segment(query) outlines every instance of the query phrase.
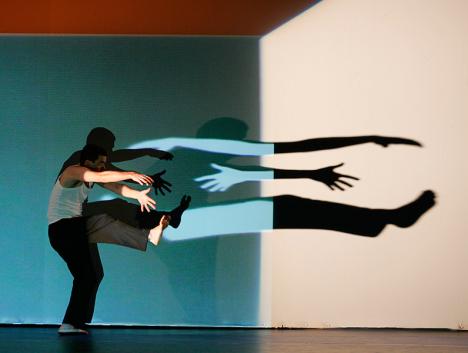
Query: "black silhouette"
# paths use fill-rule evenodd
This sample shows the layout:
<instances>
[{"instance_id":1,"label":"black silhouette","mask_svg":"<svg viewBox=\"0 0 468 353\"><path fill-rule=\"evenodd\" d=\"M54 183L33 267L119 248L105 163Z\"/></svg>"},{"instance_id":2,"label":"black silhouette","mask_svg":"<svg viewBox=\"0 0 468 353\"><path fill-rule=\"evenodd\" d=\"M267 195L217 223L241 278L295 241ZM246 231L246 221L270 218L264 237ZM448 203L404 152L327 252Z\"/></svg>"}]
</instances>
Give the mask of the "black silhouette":
<instances>
[{"instance_id":1,"label":"black silhouette","mask_svg":"<svg viewBox=\"0 0 468 353\"><path fill-rule=\"evenodd\" d=\"M374 237L379 235L386 225L392 224L402 228L406 228L411 226L427 211L435 205L435 194L431 191L425 191L415 200L399 208L387 210L388 209L371 209L330 202L313 200L302 198L296 196L288 195L273 197L274 213L274 229L324 229L337 231L361 236Z\"/></svg>"},{"instance_id":2,"label":"black silhouette","mask_svg":"<svg viewBox=\"0 0 468 353\"><path fill-rule=\"evenodd\" d=\"M295 178L308 178L323 183L327 186L332 190L336 188L343 191L345 190L339 183L343 184L349 187L353 187L353 185L341 179L347 178L354 180L359 180L359 178L353 176L336 173L334 169L338 168L344 165L343 163L337 165L326 167L320 169L314 170L288 170L274 169L274 179L281 179L286 178L290 179Z\"/></svg>"},{"instance_id":3,"label":"black silhouette","mask_svg":"<svg viewBox=\"0 0 468 353\"><path fill-rule=\"evenodd\" d=\"M379 136L375 135L368 136L346 137L333 137L309 139L300 141L286 142L274 142L274 153L287 153L300 152L315 151L333 149L368 143L374 143L386 148L391 144L401 144L422 147L422 144L414 140L404 138Z\"/></svg>"},{"instance_id":4,"label":"black silhouette","mask_svg":"<svg viewBox=\"0 0 468 353\"><path fill-rule=\"evenodd\" d=\"M391 224L401 227L408 227L412 225L427 211L435 204L435 194L431 191L425 191L420 197L404 206L393 210L363 208L355 206L309 199L288 195L273 197L274 212L273 221L275 229L328 229L356 235L369 236L377 236L387 224ZM254 179L249 179L233 182L232 178L220 187L223 181L220 176L223 172L229 175L230 171L273 171L274 179L285 179L306 178L323 183L332 190L338 189L343 191L347 187L354 186L345 179L360 180L353 176L338 173L334 170L344 165L340 164L326 167L315 170L298 170L270 169L257 166L253 167L239 166L235 169L214 165L220 173L197 178L194 180L206 182L202 187L213 191L224 191L230 187L229 183L235 184ZM392 144L401 144L422 147L421 143L411 139L371 135L369 136L343 137L320 138L289 142L274 142L274 153L283 153L306 152L339 148L366 143L374 143L386 148ZM229 118L218 118L207 123L200 130L211 132L210 138L215 137L214 133L221 130L227 123L232 127L237 125ZM240 124L243 129L242 133L245 137L246 128ZM260 142L252 142L256 144L263 144ZM231 152L236 155L236 150Z\"/></svg>"},{"instance_id":5,"label":"black silhouette","mask_svg":"<svg viewBox=\"0 0 468 353\"><path fill-rule=\"evenodd\" d=\"M169 188L173 186L172 185L171 183L163 179L161 176L165 174L167 170L162 170L161 172L153 174L151 177L152 177L154 181L152 184L153 187L156 195L158 195L158 191L164 196L166 195L165 194L164 190L169 193L173 191Z\"/></svg>"}]
</instances>

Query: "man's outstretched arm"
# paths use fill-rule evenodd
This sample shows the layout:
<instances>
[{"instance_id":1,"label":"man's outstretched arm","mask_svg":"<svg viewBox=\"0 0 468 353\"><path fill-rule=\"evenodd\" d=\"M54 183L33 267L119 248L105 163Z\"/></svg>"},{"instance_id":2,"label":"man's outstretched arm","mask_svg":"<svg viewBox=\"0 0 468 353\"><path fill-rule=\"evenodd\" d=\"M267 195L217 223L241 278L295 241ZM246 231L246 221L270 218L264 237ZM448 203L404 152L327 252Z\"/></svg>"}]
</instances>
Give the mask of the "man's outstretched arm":
<instances>
[{"instance_id":1,"label":"man's outstretched arm","mask_svg":"<svg viewBox=\"0 0 468 353\"><path fill-rule=\"evenodd\" d=\"M166 173L166 169L161 171L150 176L153 180L152 186L154 187L155 193L157 196L158 192L158 191L164 196L165 196L165 192L172 192L171 188L172 184L166 180L161 177ZM123 171L123 170L114 165L110 163L106 166L107 171L108 170L115 171ZM135 183L134 181L129 180L130 182Z\"/></svg>"},{"instance_id":2,"label":"man's outstretched arm","mask_svg":"<svg viewBox=\"0 0 468 353\"><path fill-rule=\"evenodd\" d=\"M60 178L62 185L66 187L69 187L77 182L77 181L102 183L115 182L127 180L132 180L141 185L151 185L153 181L151 177L132 171L94 171L85 167L74 165L76 166L71 166L65 169Z\"/></svg>"},{"instance_id":3,"label":"man's outstretched arm","mask_svg":"<svg viewBox=\"0 0 468 353\"><path fill-rule=\"evenodd\" d=\"M124 184L114 182L109 183L100 183L99 185L119 195L127 198L131 198L137 200L140 204L140 208L142 212L145 210L150 213L150 208L156 209L156 201L149 197L148 194L151 190L150 188L143 190L137 190L130 187Z\"/></svg>"}]
</instances>

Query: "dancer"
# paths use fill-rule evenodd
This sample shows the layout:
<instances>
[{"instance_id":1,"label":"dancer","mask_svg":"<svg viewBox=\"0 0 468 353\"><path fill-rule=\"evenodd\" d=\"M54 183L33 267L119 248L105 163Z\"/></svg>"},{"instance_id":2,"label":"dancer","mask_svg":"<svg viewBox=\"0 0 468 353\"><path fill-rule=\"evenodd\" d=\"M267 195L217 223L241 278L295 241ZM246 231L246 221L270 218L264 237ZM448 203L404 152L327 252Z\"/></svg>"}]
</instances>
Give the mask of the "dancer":
<instances>
[{"instance_id":1,"label":"dancer","mask_svg":"<svg viewBox=\"0 0 468 353\"><path fill-rule=\"evenodd\" d=\"M141 185L151 185L154 180L150 177L136 172L126 171L105 171L107 160L107 153L104 149L94 145L86 145L80 153L80 164L67 167L56 181L50 197L48 211L49 239L52 246L66 263L74 279L69 303L62 324L58 330L58 334L87 334L85 324L91 322L93 314L97 290L103 276L103 271L96 243L111 243L125 246L140 250L145 251L149 240L154 246L158 244L164 230L170 222L170 215L163 214L157 225L150 229L142 229L130 226L105 214L90 216L82 216L82 210L83 204L95 183L119 195L135 199L139 202L141 212L156 208L156 202L148 195L150 188L140 191L118 182L125 180L131 180Z\"/></svg>"}]
</instances>

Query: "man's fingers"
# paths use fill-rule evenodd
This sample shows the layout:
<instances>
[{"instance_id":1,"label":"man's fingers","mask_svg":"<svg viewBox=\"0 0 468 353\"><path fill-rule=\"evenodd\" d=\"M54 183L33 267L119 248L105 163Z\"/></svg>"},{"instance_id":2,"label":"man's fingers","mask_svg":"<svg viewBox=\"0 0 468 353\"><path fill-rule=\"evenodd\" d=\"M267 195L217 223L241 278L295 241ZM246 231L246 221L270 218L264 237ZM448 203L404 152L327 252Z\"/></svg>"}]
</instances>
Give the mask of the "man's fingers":
<instances>
[{"instance_id":1,"label":"man's fingers","mask_svg":"<svg viewBox=\"0 0 468 353\"><path fill-rule=\"evenodd\" d=\"M143 176L139 178L138 177L137 182L141 185L151 185L152 183L152 179L148 177Z\"/></svg>"},{"instance_id":2,"label":"man's fingers","mask_svg":"<svg viewBox=\"0 0 468 353\"><path fill-rule=\"evenodd\" d=\"M139 178L138 179L146 185L150 185L154 182L152 178L146 175L141 174Z\"/></svg>"}]
</instances>

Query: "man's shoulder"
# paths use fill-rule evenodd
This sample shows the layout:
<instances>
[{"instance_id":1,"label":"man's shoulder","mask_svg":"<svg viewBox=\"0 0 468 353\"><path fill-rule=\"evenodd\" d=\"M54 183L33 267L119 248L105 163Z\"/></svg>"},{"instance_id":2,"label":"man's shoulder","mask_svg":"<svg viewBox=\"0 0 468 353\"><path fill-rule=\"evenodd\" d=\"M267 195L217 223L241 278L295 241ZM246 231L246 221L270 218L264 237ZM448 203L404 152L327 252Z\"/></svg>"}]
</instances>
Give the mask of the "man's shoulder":
<instances>
[{"instance_id":1,"label":"man's shoulder","mask_svg":"<svg viewBox=\"0 0 468 353\"><path fill-rule=\"evenodd\" d=\"M69 175L70 174L74 174L90 170L92 170L87 167L79 164L73 164L75 165L70 165L65 168L61 174L61 176L65 174Z\"/></svg>"},{"instance_id":2,"label":"man's shoulder","mask_svg":"<svg viewBox=\"0 0 468 353\"><path fill-rule=\"evenodd\" d=\"M84 172L90 170L90 169L84 166L78 164L74 164L76 165L71 165L65 168L65 170L59 175L58 179L60 183L63 187L75 187L80 186L83 182L82 178Z\"/></svg>"}]
</instances>

